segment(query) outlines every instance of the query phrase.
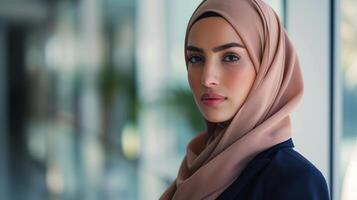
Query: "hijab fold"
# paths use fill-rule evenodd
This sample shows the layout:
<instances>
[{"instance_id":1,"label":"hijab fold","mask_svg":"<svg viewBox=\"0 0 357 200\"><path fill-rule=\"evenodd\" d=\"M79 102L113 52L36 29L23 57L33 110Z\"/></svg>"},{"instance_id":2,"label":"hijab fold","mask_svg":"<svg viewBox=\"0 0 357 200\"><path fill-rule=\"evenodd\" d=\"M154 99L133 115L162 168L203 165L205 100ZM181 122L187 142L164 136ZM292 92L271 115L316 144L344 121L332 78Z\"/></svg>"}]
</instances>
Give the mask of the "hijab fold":
<instances>
[{"instance_id":1,"label":"hijab fold","mask_svg":"<svg viewBox=\"0 0 357 200\"><path fill-rule=\"evenodd\" d=\"M207 130L202 132L192 139L187 146L186 153L180 167L176 178L161 196L159 200L193 200L204 199L211 200L215 199L236 179L251 160L259 153L290 138L292 134L290 118L289 114L296 108L303 95L303 81L297 55L289 38L277 15L270 6L261 0L204 0L196 9L190 19L187 27L185 39L185 60L187 65L186 47L188 34L192 26L203 13L214 12L220 15L234 28L241 39L255 68L257 75L252 87L243 104L230 121L219 125L206 121Z\"/></svg>"}]
</instances>

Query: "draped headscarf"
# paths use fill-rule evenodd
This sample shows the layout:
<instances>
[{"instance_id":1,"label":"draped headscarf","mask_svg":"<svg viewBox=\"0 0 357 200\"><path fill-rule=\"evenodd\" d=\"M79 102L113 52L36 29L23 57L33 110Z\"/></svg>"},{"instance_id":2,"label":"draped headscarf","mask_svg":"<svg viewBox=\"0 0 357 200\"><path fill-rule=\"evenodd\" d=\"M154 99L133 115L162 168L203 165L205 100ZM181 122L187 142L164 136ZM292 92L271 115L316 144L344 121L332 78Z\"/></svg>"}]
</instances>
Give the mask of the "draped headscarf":
<instances>
[{"instance_id":1,"label":"draped headscarf","mask_svg":"<svg viewBox=\"0 0 357 200\"><path fill-rule=\"evenodd\" d=\"M238 178L242 171L257 154L273 146L289 139L292 135L290 114L300 101L303 95L303 81L297 55L289 38L277 15L270 6L261 0L204 0L196 9L190 19L187 27L185 39L185 55L186 67L188 62L186 51L187 40L188 34L192 26L201 15L208 12L215 12L222 16L235 30L241 39L255 68L257 75L249 94L240 108L226 126L220 126L212 129L212 123L207 122L207 130L202 132L193 138L187 146L187 150L176 178L161 196L159 200L193 200L206 199L211 200L215 199L231 184Z\"/></svg>"}]
</instances>

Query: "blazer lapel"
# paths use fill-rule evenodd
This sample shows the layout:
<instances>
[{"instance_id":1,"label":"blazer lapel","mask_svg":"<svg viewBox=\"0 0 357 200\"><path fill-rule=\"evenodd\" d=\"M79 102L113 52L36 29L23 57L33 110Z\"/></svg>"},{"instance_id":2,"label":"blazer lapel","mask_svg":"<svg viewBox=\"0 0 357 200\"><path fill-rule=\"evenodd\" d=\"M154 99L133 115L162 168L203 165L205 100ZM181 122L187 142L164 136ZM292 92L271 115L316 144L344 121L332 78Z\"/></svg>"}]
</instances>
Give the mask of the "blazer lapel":
<instances>
[{"instance_id":1,"label":"blazer lapel","mask_svg":"<svg viewBox=\"0 0 357 200\"><path fill-rule=\"evenodd\" d=\"M238 179L233 182L217 199L218 200L225 200L236 199L237 196L244 187L254 178L255 178L258 173L270 162L270 158L262 158L255 160L252 162L246 167L238 178Z\"/></svg>"},{"instance_id":2,"label":"blazer lapel","mask_svg":"<svg viewBox=\"0 0 357 200\"><path fill-rule=\"evenodd\" d=\"M239 195L238 195L244 187L252 181L257 175L271 160L272 156L274 152L281 148L290 148L294 147L294 144L291 138L287 140L286 141L276 145L260 153L252 160L242 172L240 176L216 199L219 200L230 200L232 199L236 200Z\"/></svg>"}]
</instances>

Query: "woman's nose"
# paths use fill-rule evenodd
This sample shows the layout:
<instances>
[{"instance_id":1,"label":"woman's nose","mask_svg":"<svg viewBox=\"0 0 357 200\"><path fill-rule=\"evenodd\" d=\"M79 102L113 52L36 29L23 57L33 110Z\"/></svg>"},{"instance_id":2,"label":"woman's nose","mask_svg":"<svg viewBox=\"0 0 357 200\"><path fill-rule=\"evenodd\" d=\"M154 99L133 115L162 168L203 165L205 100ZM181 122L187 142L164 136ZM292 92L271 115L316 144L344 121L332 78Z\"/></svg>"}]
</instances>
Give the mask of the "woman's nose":
<instances>
[{"instance_id":1,"label":"woman's nose","mask_svg":"<svg viewBox=\"0 0 357 200\"><path fill-rule=\"evenodd\" d=\"M218 73L218 71L214 65L215 64L208 63L207 62L203 68L203 69L201 77L201 81L202 85L206 86L207 87L211 87L219 84Z\"/></svg>"}]
</instances>

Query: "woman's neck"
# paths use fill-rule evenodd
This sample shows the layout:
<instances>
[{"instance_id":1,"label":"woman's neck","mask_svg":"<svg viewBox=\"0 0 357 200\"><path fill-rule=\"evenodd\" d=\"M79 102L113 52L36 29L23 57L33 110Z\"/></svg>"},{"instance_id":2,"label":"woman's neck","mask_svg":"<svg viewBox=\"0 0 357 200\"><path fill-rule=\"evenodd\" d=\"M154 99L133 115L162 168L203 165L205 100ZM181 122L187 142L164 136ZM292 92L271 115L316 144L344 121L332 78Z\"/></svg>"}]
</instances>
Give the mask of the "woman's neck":
<instances>
[{"instance_id":1,"label":"woman's neck","mask_svg":"<svg viewBox=\"0 0 357 200\"><path fill-rule=\"evenodd\" d=\"M212 134L215 133L216 129L223 129L225 128L230 124L232 119L229 120L221 122L211 122L207 120L206 121L207 129L208 133Z\"/></svg>"}]
</instances>

